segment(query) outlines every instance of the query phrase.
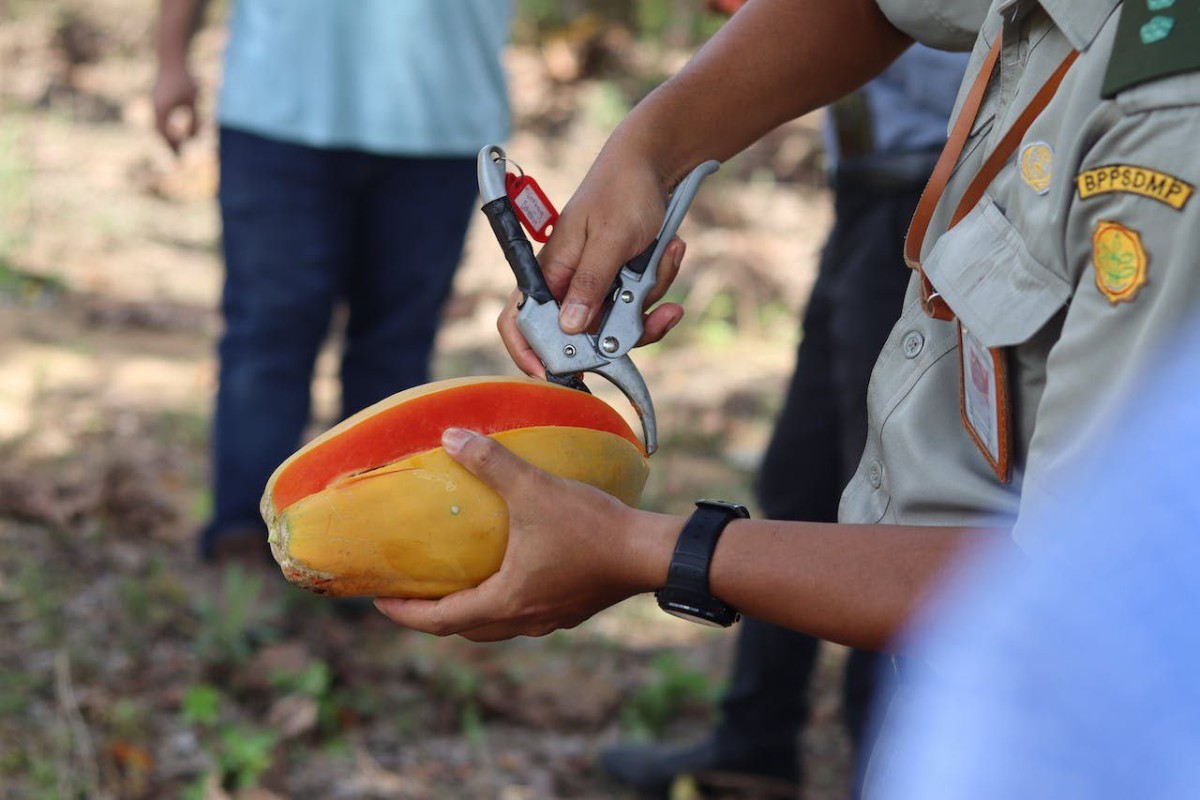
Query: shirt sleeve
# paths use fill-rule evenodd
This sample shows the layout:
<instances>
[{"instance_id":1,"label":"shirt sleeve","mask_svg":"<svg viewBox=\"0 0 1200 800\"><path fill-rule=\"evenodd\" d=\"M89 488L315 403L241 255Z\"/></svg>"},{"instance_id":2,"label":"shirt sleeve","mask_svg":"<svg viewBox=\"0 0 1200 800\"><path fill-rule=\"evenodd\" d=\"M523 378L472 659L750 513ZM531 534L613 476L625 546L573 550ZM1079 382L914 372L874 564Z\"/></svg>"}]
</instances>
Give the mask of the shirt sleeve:
<instances>
[{"instance_id":1,"label":"shirt sleeve","mask_svg":"<svg viewBox=\"0 0 1200 800\"><path fill-rule=\"evenodd\" d=\"M1177 348L1181 327L1200 312L1200 200L1192 195L1200 182L1200 153L1195 146L1196 131L1200 129L1200 105L1180 105L1124 115L1097 138L1080 162L1062 239L1066 261L1075 281L1061 333L1047 360L1045 390L1038 407L1027 460L1021 511L1015 534L1024 546L1024 519L1042 505L1062 503L1047 486L1056 484L1064 468L1091 442L1113 435L1127 425L1126 402L1136 406L1148 372L1164 357ZM1112 475L1112 502L1121 502L1121 474Z\"/></svg>"},{"instance_id":2,"label":"shirt sleeve","mask_svg":"<svg viewBox=\"0 0 1200 800\"><path fill-rule=\"evenodd\" d=\"M937 49L957 51L970 50L979 32L990 6L989 0L877 0L878 5L891 24L920 43Z\"/></svg>"}]
</instances>

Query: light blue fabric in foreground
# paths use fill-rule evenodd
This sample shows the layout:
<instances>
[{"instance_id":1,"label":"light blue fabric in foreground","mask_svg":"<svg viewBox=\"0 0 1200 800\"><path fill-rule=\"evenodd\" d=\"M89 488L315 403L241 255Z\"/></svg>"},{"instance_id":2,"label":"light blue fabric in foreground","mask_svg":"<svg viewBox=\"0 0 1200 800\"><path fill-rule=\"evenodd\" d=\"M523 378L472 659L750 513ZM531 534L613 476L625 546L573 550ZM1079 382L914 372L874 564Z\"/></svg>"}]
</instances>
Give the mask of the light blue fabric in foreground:
<instances>
[{"instance_id":1,"label":"light blue fabric in foreground","mask_svg":"<svg viewBox=\"0 0 1200 800\"><path fill-rule=\"evenodd\" d=\"M1038 511L1038 548L1023 555L984 559L960 575L916 638L913 653L925 666L902 685L904 700L889 716L880 769L882 791L870 797L891 800L952 800L1191 798L1200 796L1200 497L1196 486L1200 444L1200 326L1177 343L1169 363L1141 389L1137 403L1109 422L1112 439L1072 469L1064 506Z\"/></svg>"},{"instance_id":2,"label":"light blue fabric in foreground","mask_svg":"<svg viewBox=\"0 0 1200 800\"><path fill-rule=\"evenodd\" d=\"M509 33L513 0L234 0L217 118L225 126L296 144L361 150L387 155L428 156L473 156L483 145L505 139L509 129L509 110L501 55Z\"/></svg>"}]
</instances>

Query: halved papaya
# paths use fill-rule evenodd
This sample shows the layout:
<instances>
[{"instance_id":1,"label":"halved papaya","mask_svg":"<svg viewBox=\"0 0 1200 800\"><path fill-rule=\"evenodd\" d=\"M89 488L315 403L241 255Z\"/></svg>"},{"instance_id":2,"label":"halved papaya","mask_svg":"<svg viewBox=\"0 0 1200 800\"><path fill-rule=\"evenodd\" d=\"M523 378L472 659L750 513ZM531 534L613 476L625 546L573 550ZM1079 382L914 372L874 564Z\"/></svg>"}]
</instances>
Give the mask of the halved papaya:
<instances>
[{"instance_id":1,"label":"halved papaya","mask_svg":"<svg viewBox=\"0 0 1200 800\"><path fill-rule=\"evenodd\" d=\"M441 381L402 392L363 411L309 443L281 465L269 481L261 503L273 553L288 580L308 590L332 596L383 596L435 598L479 583L498 569L507 543L507 509L501 497L457 464L439 445L446 427L463 427L494 437L521 457L554 474L588 483L630 504L638 503L649 469L644 447L622 417L602 400L589 394L531 379L489 377Z\"/></svg>"}]
</instances>

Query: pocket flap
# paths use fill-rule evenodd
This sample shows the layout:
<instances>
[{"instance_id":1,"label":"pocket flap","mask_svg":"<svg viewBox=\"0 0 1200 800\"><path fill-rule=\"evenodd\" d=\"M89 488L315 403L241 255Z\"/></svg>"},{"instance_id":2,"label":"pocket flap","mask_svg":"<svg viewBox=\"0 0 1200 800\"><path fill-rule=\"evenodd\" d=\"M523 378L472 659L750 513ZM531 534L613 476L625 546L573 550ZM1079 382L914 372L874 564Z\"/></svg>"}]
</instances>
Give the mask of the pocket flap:
<instances>
[{"instance_id":1,"label":"pocket flap","mask_svg":"<svg viewBox=\"0 0 1200 800\"><path fill-rule=\"evenodd\" d=\"M923 264L926 276L957 317L987 347L1006 347L1024 342L1040 329L1071 297L1071 285L1032 256L1017 231L987 196L952 230L941 236Z\"/></svg>"}]
</instances>

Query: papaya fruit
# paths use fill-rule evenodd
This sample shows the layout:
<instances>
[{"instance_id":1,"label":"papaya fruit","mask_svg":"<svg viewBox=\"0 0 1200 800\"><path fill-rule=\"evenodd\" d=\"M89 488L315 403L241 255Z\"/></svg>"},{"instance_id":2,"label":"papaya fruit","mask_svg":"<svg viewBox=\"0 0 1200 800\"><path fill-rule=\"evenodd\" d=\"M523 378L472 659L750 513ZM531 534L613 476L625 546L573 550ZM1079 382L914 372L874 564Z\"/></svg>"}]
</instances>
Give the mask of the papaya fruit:
<instances>
[{"instance_id":1,"label":"papaya fruit","mask_svg":"<svg viewBox=\"0 0 1200 800\"><path fill-rule=\"evenodd\" d=\"M440 381L401 392L351 417L301 448L276 469L266 487L261 506L273 554L289 582L321 595L437 598L480 583L499 568L507 544L508 514L503 499L453 460L440 446L441 434L447 427L463 427L490 436L535 465L554 474L586 483L636 506L650 470L643 445L624 419L603 400L582 392L527 378L489 377Z\"/></svg>"}]
</instances>

